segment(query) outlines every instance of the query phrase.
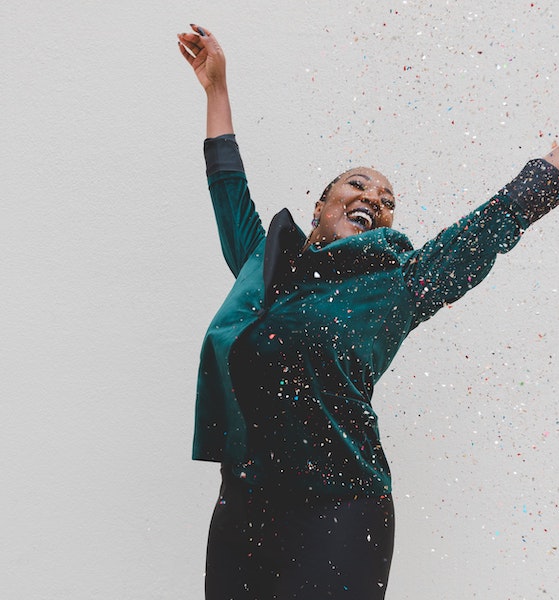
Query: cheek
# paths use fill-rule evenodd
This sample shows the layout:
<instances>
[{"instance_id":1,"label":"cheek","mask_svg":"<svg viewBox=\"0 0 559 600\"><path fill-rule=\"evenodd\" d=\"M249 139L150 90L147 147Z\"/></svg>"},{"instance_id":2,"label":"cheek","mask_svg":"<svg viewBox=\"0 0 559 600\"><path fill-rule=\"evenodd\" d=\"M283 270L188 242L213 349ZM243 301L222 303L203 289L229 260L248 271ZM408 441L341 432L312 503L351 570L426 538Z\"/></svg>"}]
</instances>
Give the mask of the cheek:
<instances>
[{"instance_id":1,"label":"cheek","mask_svg":"<svg viewBox=\"0 0 559 600\"><path fill-rule=\"evenodd\" d=\"M325 207L322 212L321 216L321 220L324 220L324 222L329 224L334 225L344 216L343 210L338 207Z\"/></svg>"},{"instance_id":2,"label":"cheek","mask_svg":"<svg viewBox=\"0 0 559 600\"><path fill-rule=\"evenodd\" d=\"M382 226L389 227L391 227L393 222L394 216L394 211L392 210L387 210L387 211L383 213L381 220Z\"/></svg>"}]
</instances>

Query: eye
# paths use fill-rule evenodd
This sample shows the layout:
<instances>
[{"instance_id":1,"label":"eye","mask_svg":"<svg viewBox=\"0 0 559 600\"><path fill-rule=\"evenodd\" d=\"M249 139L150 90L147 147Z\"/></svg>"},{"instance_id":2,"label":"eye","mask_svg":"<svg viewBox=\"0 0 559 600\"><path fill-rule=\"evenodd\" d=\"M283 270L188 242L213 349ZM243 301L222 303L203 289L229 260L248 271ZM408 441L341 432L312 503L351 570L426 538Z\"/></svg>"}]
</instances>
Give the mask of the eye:
<instances>
[{"instance_id":1,"label":"eye","mask_svg":"<svg viewBox=\"0 0 559 600\"><path fill-rule=\"evenodd\" d=\"M390 210L394 210L395 206L395 202L390 198L383 198L382 201L383 205L389 209Z\"/></svg>"},{"instance_id":2,"label":"eye","mask_svg":"<svg viewBox=\"0 0 559 600\"><path fill-rule=\"evenodd\" d=\"M350 180L348 183L352 186L360 190L364 190L365 188L364 184L361 181L357 180Z\"/></svg>"}]
</instances>

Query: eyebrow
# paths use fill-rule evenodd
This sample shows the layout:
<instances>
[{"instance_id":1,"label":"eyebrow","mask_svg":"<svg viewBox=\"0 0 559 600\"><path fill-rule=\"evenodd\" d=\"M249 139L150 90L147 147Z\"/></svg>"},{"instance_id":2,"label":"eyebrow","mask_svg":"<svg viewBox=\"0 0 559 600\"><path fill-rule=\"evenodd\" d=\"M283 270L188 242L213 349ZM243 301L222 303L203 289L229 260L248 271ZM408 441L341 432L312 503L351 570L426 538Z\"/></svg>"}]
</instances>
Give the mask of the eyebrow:
<instances>
[{"instance_id":1,"label":"eyebrow","mask_svg":"<svg viewBox=\"0 0 559 600\"><path fill-rule=\"evenodd\" d=\"M352 177L353 177L357 176L362 177L369 181L373 180L367 175L360 173L352 173L347 177L345 181L346 181ZM384 193L387 193L393 197L395 197L393 192L389 189L385 187L380 187L379 190Z\"/></svg>"}]
</instances>

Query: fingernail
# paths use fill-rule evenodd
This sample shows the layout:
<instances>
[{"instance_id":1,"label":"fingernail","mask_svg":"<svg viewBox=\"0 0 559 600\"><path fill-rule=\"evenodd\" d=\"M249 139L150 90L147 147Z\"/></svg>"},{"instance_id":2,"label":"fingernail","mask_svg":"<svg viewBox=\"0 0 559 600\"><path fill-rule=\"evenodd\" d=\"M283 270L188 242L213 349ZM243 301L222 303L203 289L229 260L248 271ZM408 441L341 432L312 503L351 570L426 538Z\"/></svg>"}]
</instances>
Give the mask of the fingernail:
<instances>
[{"instance_id":1,"label":"fingernail","mask_svg":"<svg viewBox=\"0 0 559 600\"><path fill-rule=\"evenodd\" d=\"M204 30L200 27L195 24L191 23L190 26L198 32L201 36L205 37L207 36Z\"/></svg>"}]
</instances>

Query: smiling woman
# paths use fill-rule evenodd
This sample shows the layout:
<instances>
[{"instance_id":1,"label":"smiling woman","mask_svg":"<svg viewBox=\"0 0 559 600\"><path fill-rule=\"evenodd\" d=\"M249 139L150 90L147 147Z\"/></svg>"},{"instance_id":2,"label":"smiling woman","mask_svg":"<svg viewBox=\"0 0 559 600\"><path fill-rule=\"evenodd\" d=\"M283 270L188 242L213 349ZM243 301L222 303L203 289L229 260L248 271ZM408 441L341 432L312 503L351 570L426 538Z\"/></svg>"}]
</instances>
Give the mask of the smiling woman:
<instances>
[{"instance_id":1,"label":"smiling woman","mask_svg":"<svg viewBox=\"0 0 559 600\"><path fill-rule=\"evenodd\" d=\"M345 172L336 178L327 188L315 207L313 224L314 228L308 239L308 245L312 244L320 247L339 239L381 227L391 227L393 222L393 215L395 206L394 195L391 185L384 175L373 169L365 167L359 167Z\"/></svg>"},{"instance_id":2,"label":"smiling woman","mask_svg":"<svg viewBox=\"0 0 559 600\"><path fill-rule=\"evenodd\" d=\"M380 441L377 418L371 404L372 391L410 331L481 282L499 255L515 247L524 229L557 205L559 196L559 151L529 162L519 175L479 208L454 223L416 251L404 235L393 229L394 193L390 182L373 168L361 167L340 174L326 189L314 209L313 229L307 238L285 208L275 216L266 235L249 192L233 129L225 76L225 58L213 34L193 24L194 33L179 34L179 48L207 92L207 138L204 144L208 181L224 256L237 281L210 325L203 344L198 381L193 458L222 463L222 485L210 526L206 572L207 600L246 599L318 599L379 600L384 599L392 555L394 528L390 472Z\"/></svg>"}]
</instances>

